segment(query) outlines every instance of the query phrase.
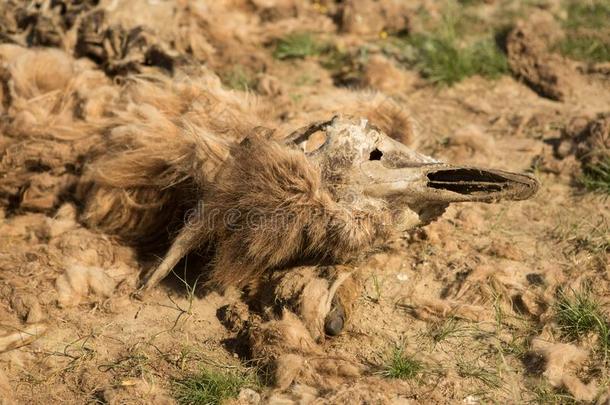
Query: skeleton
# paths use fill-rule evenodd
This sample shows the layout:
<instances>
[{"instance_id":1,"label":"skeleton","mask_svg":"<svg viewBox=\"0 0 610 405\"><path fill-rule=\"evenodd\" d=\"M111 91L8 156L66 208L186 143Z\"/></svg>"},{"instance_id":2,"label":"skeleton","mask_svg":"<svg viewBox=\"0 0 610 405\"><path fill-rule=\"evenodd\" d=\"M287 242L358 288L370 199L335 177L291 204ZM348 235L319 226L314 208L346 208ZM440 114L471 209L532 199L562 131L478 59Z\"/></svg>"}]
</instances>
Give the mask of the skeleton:
<instances>
[{"instance_id":1,"label":"skeleton","mask_svg":"<svg viewBox=\"0 0 610 405\"><path fill-rule=\"evenodd\" d=\"M219 286L234 285L242 287L256 283L265 272L306 263L339 264L358 259L388 239L434 220L453 202L493 202L501 200L522 200L532 197L539 184L531 175L474 167L449 165L414 151L389 137L365 119L338 116L329 121L315 123L292 134L282 143L271 140L268 135L254 135L233 146L230 155L221 165L212 192L205 194L174 241L162 262L142 278L141 291L149 290L159 283L185 255L195 248L212 244L215 252L211 274L211 281ZM226 218L231 211L238 220L218 221L219 217ZM254 224L244 220L250 216L255 211L257 220ZM326 324L337 324L337 320L329 319ZM338 327L331 327L333 335ZM335 313L343 316L341 309Z\"/></svg>"}]
</instances>

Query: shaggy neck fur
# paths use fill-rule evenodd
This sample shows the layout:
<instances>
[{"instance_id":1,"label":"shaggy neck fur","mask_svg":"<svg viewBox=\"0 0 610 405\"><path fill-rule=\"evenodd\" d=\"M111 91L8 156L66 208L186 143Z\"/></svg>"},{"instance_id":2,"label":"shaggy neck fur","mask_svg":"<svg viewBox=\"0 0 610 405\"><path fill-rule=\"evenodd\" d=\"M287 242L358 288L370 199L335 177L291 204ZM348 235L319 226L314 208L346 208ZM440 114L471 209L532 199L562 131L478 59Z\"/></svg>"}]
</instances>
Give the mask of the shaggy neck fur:
<instances>
[{"instance_id":1,"label":"shaggy neck fur","mask_svg":"<svg viewBox=\"0 0 610 405\"><path fill-rule=\"evenodd\" d=\"M243 286L258 279L265 270L279 268L298 260L316 259L316 261L338 263L354 258L367 251L378 241L388 237L390 229L384 224L389 223L388 212L381 210L375 212L353 209L336 201L322 184L320 170L309 162L303 153L286 146L259 136L252 136L233 148L230 159L225 162L215 182L211 184L205 200L200 202L198 213L202 221L191 220L189 226L194 226L201 238L196 242L200 245L213 244L215 253L210 281L220 286L234 285Z\"/></svg>"}]
</instances>

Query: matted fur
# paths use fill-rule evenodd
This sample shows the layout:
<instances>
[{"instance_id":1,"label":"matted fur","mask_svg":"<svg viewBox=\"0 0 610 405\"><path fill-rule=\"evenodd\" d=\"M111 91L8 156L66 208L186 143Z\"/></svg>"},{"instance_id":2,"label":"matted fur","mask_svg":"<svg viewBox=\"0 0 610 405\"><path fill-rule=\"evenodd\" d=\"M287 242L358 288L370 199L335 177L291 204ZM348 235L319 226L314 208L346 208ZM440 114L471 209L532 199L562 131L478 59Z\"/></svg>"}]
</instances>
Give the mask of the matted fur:
<instances>
[{"instance_id":1,"label":"matted fur","mask_svg":"<svg viewBox=\"0 0 610 405\"><path fill-rule=\"evenodd\" d=\"M322 184L319 169L313 166L301 152L259 135L254 135L232 149L231 158L227 161L201 203L201 220L190 224L202 238L199 244L211 243L216 253L212 262L211 281L220 286L234 285L241 286L254 282L266 270L280 267L299 260L315 259L319 261L344 261L355 256L388 232L384 224L388 219L385 212L357 214L352 208L335 201Z\"/></svg>"},{"instance_id":2,"label":"matted fur","mask_svg":"<svg viewBox=\"0 0 610 405\"><path fill-rule=\"evenodd\" d=\"M284 309L280 319L273 320L252 326L249 331L249 342L252 352L253 358L266 360L264 365L270 368L274 376L276 388L287 389L292 383L305 384L317 387L329 387L337 383L337 377L346 378L355 378L361 375L361 366L340 357L331 357L326 354L321 346L315 343L306 327L295 314Z\"/></svg>"},{"instance_id":3,"label":"matted fur","mask_svg":"<svg viewBox=\"0 0 610 405\"><path fill-rule=\"evenodd\" d=\"M232 92L223 90L214 76L204 74L196 81L185 76L172 80L160 77L137 77L128 81L124 87L127 109L116 117L117 124L108 133L109 146L84 174L78 195L87 202L82 218L88 225L109 233L118 235L131 242L145 243L153 239L168 239L168 229L171 235L172 223L179 227L186 211L194 207L201 193L214 178L221 164L228 156L230 144L238 142L259 125L254 100L237 98Z\"/></svg>"}]
</instances>

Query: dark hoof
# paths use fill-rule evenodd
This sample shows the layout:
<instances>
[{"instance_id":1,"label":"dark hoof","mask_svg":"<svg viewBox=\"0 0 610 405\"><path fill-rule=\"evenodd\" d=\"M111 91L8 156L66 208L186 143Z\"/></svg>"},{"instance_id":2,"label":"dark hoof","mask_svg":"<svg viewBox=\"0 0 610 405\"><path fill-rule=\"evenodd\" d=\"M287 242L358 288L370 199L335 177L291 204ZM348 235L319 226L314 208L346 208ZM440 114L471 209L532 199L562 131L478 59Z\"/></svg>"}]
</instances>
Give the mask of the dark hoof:
<instances>
[{"instance_id":1,"label":"dark hoof","mask_svg":"<svg viewBox=\"0 0 610 405\"><path fill-rule=\"evenodd\" d=\"M333 299L331 310L327 315L325 319L325 333L330 336L336 336L341 333L344 327L345 321L345 312L343 307L340 303Z\"/></svg>"}]
</instances>

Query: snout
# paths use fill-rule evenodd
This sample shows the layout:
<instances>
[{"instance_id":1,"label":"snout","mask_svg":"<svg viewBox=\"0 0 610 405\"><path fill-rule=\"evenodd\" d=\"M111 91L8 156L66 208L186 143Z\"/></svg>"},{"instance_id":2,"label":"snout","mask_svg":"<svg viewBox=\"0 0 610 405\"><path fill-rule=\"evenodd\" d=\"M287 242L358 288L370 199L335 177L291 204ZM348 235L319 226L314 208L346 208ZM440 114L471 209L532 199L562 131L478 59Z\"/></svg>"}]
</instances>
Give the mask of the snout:
<instances>
[{"instance_id":1,"label":"snout","mask_svg":"<svg viewBox=\"0 0 610 405\"><path fill-rule=\"evenodd\" d=\"M428 195L433 198L437 197L444 201L494 201L502 199L511 200L523 200L531 198L537 191L540 183L532 176L528 174L521 174L499 170L464 166L443 166L439 167L429 167L424 171L427 181L426 187Z\"/></svg>"},{"instance_id":2,"label":"snout","mask_svg":"<svg viewBox=\"0 0 610 405\"><path fill-rule=\"evenodd\" d=\"M446 164L412 150L406 146L386 136L382 136L378 142L378 155L360 166L366 178L364 184L368 183L365 192L381 197L401 196L408 201L419 202L435 202L444 203L473 201L490 202L501 200L524 200L534 196L540 184L533 176L500 170L476 167Z\"/></svg>"},{"instance_id":3,"label":"snout","mask_svg":"<svg viewBox=\"0 0 610 405\"><path fill-rule=\"evenodd\" d=\"M426 203L436 203L440 206L453 202L492 202L500 200L523 200L532 197L539 187L538 181L531 175L477 167L448 165L417 152L368 125L366 120L335 117L329 121L315 123L294 133L287 141L299 145L309 158L323 166L345 171L340 178L349 179L350 187L355 187L368 196L387 199L399 198L408 204L415 203L416 207ZM314 136L318 131L322 135L319 140Z\"/></svg>"},{"instance_id":4,"label":"snout","mask_svg":"<svg viewBox=\"0 0 610 405\"><path fill-rule=\"evenodd\" d=\"M538 189L539 183L533 176L526 174L520 174L499 170L465 166L457 166L438 163L434 164L425 164L417 167L401 168L395 169L373 164L363 165L362 169L369 183L365 188L364 192L372 196L388 198L401 196L412 202L437 202L441 203L462 202L493 202L501 200L524 200L533 196Z\"/></svg>"}]
</instances>

